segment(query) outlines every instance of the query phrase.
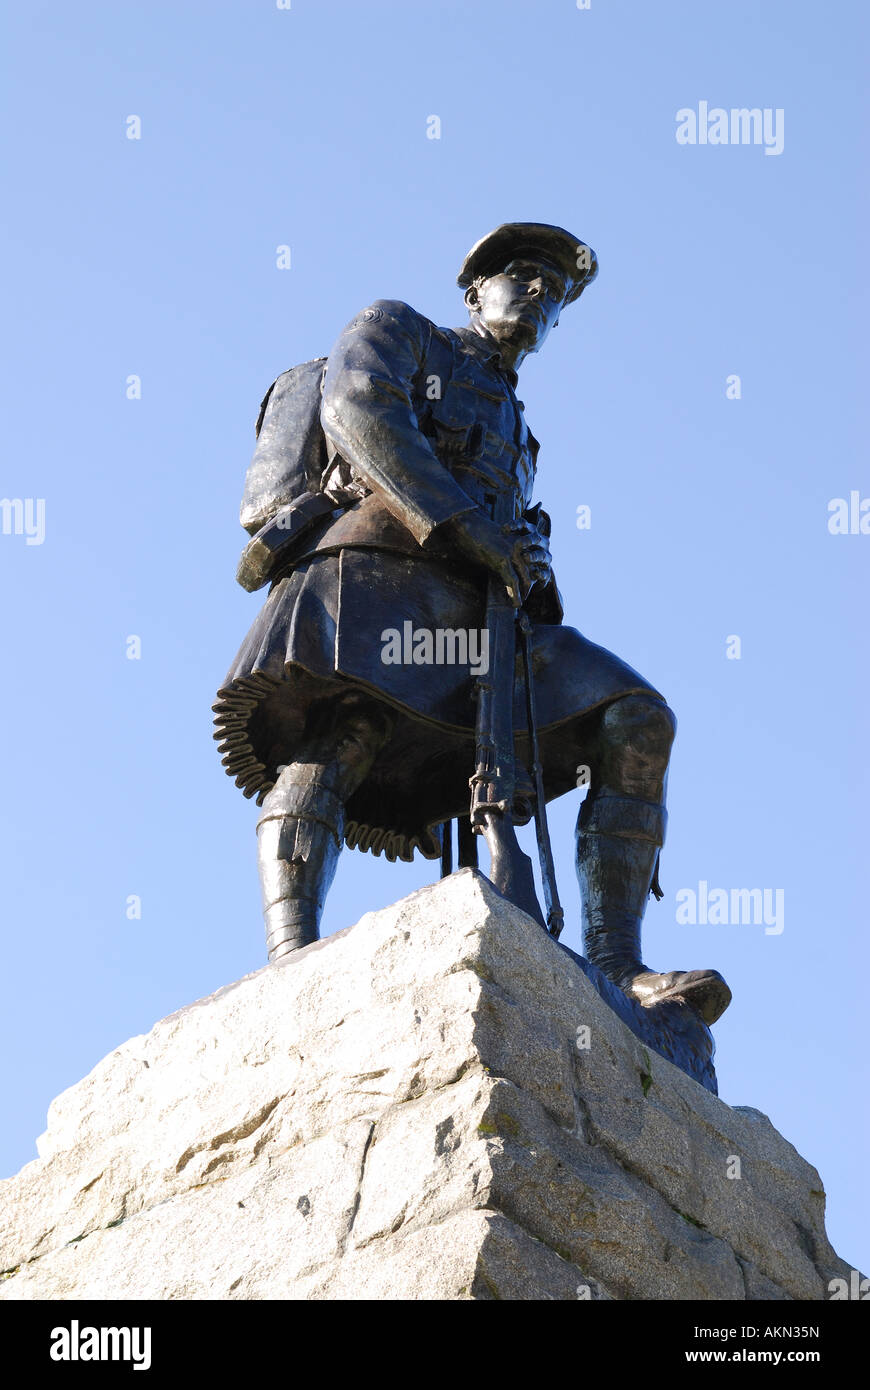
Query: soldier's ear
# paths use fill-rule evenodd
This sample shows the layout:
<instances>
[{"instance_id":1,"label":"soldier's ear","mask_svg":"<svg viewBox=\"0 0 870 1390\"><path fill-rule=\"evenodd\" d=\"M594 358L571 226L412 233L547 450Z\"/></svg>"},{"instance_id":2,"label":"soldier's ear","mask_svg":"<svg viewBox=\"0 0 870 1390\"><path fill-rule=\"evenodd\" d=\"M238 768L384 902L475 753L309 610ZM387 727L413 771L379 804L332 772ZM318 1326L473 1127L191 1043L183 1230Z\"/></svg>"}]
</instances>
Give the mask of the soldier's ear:
<instances>
[{"instance_id":1,"label":"soldier's ear","mask_svg":"<svg viewBox=\"0 0 870 1390\"><path fill-rule=\"evenodd\" d=\"M467 289L464 296L464 303L470 312L479 307L479 293L476 285L472 284Z\"/></svg>"}]
</instances>

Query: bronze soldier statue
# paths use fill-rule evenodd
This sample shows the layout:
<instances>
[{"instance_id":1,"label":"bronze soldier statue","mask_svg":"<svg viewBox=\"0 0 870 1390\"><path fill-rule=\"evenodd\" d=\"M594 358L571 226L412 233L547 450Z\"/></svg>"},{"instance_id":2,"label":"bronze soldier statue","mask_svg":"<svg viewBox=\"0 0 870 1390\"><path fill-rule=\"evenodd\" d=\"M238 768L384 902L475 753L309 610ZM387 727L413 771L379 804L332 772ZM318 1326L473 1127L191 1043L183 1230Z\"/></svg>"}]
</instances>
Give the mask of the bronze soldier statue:
<instances>
[{"instance_id":1,"label":"bronze soldier statue","mask_svg":"<svg viewBox=\"0 0 870 1390\"><path fill-rule=\"evenodd\" d=\"M471 248L457 276L470 314L468 326L445 330L400 301L378 300L351 320L329 355L279 376L263 403L241 519L252 535L237 577L250 590L270 582L268 598L237 654L214 707L223 762L242 790L259 803L258 850L270 962L317 940L321 913L343 843L388 858L439 857L452 819L459 821L460 863L469 863L469 778L475 767L477 690L486 665L487 589L495 578L530 626L539 759L546 801L575 789L578 764L590 768L590 789L577 821L576 864L581 891L584 950L589 960L638 1004L685 999L709 1025L727 1007L731 992L717 971L653 972L641 960L641 924L648 895L661 896L656 870L666 828L665 791L675 720L662 695L616 656L565 625L551 566L548 517L532 502L538 449L516 394L518 368L598 273L597 258L587 245L558 226L516 222L499 227ZM521 771L531 762L522 669L512 654L505 681L513 681L516 783L513 819L528 819L535 786Z\"/></svg>"}]
</instances>

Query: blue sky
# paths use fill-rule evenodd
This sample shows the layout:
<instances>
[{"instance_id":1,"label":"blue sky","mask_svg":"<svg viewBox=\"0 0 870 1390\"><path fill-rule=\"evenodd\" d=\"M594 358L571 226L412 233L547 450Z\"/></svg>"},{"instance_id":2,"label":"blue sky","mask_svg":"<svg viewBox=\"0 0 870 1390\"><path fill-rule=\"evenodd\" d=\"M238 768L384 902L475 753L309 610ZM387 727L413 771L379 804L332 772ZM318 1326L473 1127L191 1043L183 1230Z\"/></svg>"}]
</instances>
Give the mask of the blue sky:
<instances>
[{"instance_id":1,"label":"blue sky","mask_svg":"<svg viewBox=\"0 0 870 1390\"><path fill-rule=\"evenodd\" d=\"M29 1161L49 1102L122 1040L264 963L251 808L224 775L211 738L211 700L260 602L233 583L242 534L236 515L260 396L280 370L327 351L345 322L374 297L399 297L448 326L464 320L454 274L471 242L503 220L551 220L587 239L600 255L601 275L521 374L521 396L541 447L538 496L554 517L553 549L569 622L634 665L666 694L678 717L661 901L648 909L644 954L654 969L718 966L732 985L735 1001L716 1029L720 1091L726 1102L760 1108L820 1171L829 1197L828 1233L845 1259L870 1265L862 1097L866 1090L866 599L870 536L829 533L830 499L870 494L865 452L866 301L863 256L866 10L856 3L593 0L477 1L295 0L288 12L265 0L154 0L147 5L30 3L7 12L6 179L10 186L3 497L45 499L45 542L2 534L2 900L5 922L0 1040L3 1106L0 1174ZM324 920L328 933L432 880L435 865L392 866L346 851ZM677 144L675 113L702 103L784 111L784 148ZM784 890L784 930L676 922L676 893L704 881L712 887ZM580 948L572 859L573 798L562 798L550 815L571 947ZM292 269L276 269L277 246L291 246ZM728 375L740 375L742 399L726 399ZM141 896L141 921L126 919L130 894ZM126 138L127 116L141 117L141 140ZM129 375L141 377L141 400L125 398ZM141 660L126 659L128 636L141 637ZM591 507L591 529L576 528L578 506ZM726 638L737 635L743 654L727 660ZM440 116L441 139L427 139L429 116Z\"/></svg>"}]
</instances>

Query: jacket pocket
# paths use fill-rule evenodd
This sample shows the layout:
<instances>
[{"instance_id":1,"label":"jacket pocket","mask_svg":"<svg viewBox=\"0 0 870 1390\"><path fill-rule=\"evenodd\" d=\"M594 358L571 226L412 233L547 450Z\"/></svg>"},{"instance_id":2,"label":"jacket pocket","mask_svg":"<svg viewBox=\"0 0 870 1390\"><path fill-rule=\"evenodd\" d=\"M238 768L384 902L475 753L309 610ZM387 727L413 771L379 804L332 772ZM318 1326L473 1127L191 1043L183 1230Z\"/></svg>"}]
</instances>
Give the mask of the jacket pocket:
<instances>
[{"instance_id":1,"label":"jacket pocket","mask_svg":"<svg viewBox=\"0 0 870 1390\"><path fill-rule=\"evenodd\" d=\"M422 429L433 442L436 453L454 457L464 457L468 456L475 428L475 414L470 404L461 399L457 399L454 392L449 392L443 400L431 402L427 418Z\"/></svg>"}]
</instances>

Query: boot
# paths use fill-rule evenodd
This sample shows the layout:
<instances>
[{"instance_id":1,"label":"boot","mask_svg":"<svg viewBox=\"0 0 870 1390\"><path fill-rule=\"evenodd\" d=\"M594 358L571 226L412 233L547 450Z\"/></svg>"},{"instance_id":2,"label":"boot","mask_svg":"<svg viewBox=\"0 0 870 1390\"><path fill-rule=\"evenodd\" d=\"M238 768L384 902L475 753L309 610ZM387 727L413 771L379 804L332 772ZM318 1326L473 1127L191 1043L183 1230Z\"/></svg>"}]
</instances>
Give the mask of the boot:
<instances>
[{"instance_id":1,"label":"boot","mask_svg":"<svg viewBox=\"0 0 870 1390\"><path fill-rule=\"evenodd\" d=\"M667 816L664 807L635 797L608 795L588 798L582 805L577 825L577 870L582 896L584 954L605 976L645 1008L677 998L693 1006L708 1026L717 1020L731 1001L731 992L721 975L713 970L652 972L641 959L641 925L647 898L651 891L662 897L657 878L659 852L664 841Z\"/></svg>"},{"instance_id":2,"label":"boot","mask_svg":"<svg viewBox=\"0 0 870 1390\"><path fill-rule=\"evenodd\" d=\"M314 710L307 738L293 762L282 769L276 783L264 801L257 829L259 870L264 909L269 962L317 941L323 906L336 871L344 837L346 801L365 779L381 747L388 741L394 723L391 714L367 697L356 692Z\"/></svg>"},{"instance_id":3,"label":"boot","mask_svg":"<svg viewBox=\"0 0 870 1390\"><path fill-rule=\"evenodd\" d=\"M257 828L258 862L263 899L268 956L270 963L319 939L319 926L325 899L334 877L343 840L344 806L336 793L322 783L304 780L305 765L287 768L266 799ZM301 780L290 781L287 774L296 774Z\"/></svg>"}]
</instances>

